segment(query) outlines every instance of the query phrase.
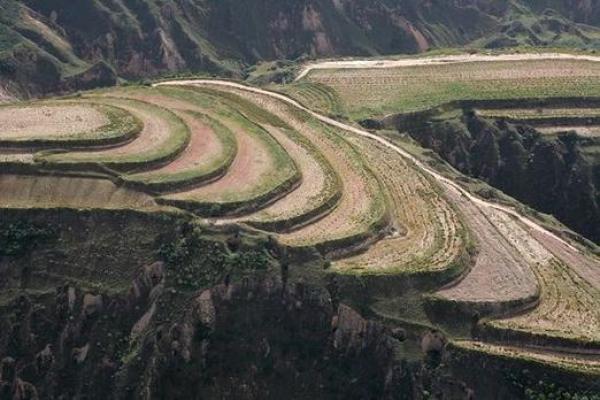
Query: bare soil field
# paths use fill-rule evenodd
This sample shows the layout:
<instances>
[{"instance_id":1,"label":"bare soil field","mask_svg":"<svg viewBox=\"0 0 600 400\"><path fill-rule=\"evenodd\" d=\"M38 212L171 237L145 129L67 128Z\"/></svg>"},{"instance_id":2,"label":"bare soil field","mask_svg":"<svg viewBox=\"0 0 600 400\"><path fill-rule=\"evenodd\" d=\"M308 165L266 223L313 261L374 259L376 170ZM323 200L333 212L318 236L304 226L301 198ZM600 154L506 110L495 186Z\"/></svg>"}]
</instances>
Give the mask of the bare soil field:
<instances>
[{"instance_id":1,"label":"bare soil field","mask_svg":"<svg viewBox=\"0 0 600 400\"><path fill-rule=\"evenodd\" d=\"M340 177L343 189L340 201L335 209L323 218L294 232L279 235L280 240L286 245L303 247L316 245L323 242L336 241L358 235L372 236L371 228L382 218L385 208L378 184L371 172L366 169L363 161L358 153L334 131L315 122L308 121L304 126L299 127L299 132L320 149L325 157Z\"/></svg>"},{"instance_id":2,"label":"bare soil field","mask_svg":"<svg viewBox=\"0 0 600 400\"><path fill-rule=\"evenodd\" d=\"M126 179L133 180L137 180L148 183L155 182L163 182L166 180L173 180L173 175L182 175L193 174L201 177L203 173L197 173L207 171L206 174L210 174L213 169L218 167L225 151L222 142L216 138L216 134L208 123L202 120L201 116L174 111L176 115L184 121L190 130L191 134L191 138L190 142L183 152L172 162L161 168L156 169L152 171L138 174L129 175ZM213 167L216 163L217 167Z\"/></svg>"},{"instance_id":3,"label":"bare soil field","mask_svg":"<svg viewBox=\"0 0 600 400\"><path fill-rule=\"evenodd\" d=\"M297 114L284 103L264 96L229 88L262 107L280 118L311 143L316 146L340 178L340 185L343 189L341 198L335 209L322 218L295 231L278 235L279 240L286 245L294 247L306 247L324 245L328 243L351 241L353 237L362 240L368 240L374 235L373 229L380 225L386 212L384 201L379 185L372 172L365 167L364 161L355 149L340 136L341 132L332 129L302 114ZM316 206L313 204L308 208Z\"/></svg>"},{"instance_id":4,"label":"bare soil field","mask_svg":"<svg viewBox=\"0 0 600 400\"><path fill-rule=\"evenodd\" d=\"M146 167L148 164L160 162L170 157L174 157L186 147L190 135L187 126L171 112L145 102L112 98L99 98L95 101L117 106L124 109L140 119L143 123L143 130L136 139L125 145L97 151L90 151L72 152L65 154L45 155L40 158L45 161L63 163L97 162L111 165L118 168L121 163L125 166L134 165Z\"/></svg>"},{"instance_id":5,"label":"bare soil field","mask_svg":"<svg viewBox=\"0 0 600 400\"><path fill-rule=\"evenodd\" d=\"M466 199L459 193L449 188L446 193L461 212L476 242L477 254L475 264L466 276L460 282L436 293L441 297L450 301L470 304L477 308L481 305L497 305L526 302L537 297L539 291L536 278L527 261L520 257L516 249L489 219L487 215L493 210L488 209L484 210Z\"/></svg>"},{"instance_id":6,"label":"bare soil field","mask_svg":"<svg viewBox=\"0 0 600 400\"><path fill-rule=\"evenodd\" d=\"M295 160L302 175L302 182L299 187L270 206L247 218L243 218L242 221L260 227L270 227L276 231L280 225L283 230L292 230L310 221L311 217L315 218L321 216L313 211L321 205L325 204L335 196L337 179L332 170L326 171L324 167L324 160L320 159L317 154L313 153L314 149L308 149L295 143L278 127L265 127L274 138L284 145L291 157ZM323 213L330 211L335 204L328 208L324 208Z\"/></svg>"},{"instance_id":7,"label":"bare soil field","mask_svg":"<svg viewBox=\"0 0 600 400\"><path fill-rule=\"evenodd\" d=\"M261 180L271 173L274 162L267 148L261 141L253 135L248 133L241 127L226 121L222 121L226 126L234 132L238 141L239 151L228 172L223 178L207 185L193 190L185 191L166 198L181 199L192 199L200 201L223 201L228 198L236 196L238 192L252 191Z\"/></svg>"},{"instance_id":8,"label":"bare soil field","mask_svg":"<svg viewBox=\"0 0 600 400\"><path fill-rule=\"evenodd\" d=\"M67 105L41 105L21 107L0 107L0 139L44 138L53 137L64 137L74 134L91 132L109 123L108 117L91 105L81 105L69 104Z\"/></svg>"},{"instance_id":9,"label":"bare soil field","mask_svg":"<svg viewBox=\"0 0 600 400\"><path fill-rule=\"evenodd\" d=\"M211 104L211 100L207 99L203 107L196 102L179 100L166 90L154 89L127 89L111 95L126 99L131 99L146 102L171 111L185 123L191 134L190 142L181 154L171 162L160 168L126 176L127 181L139 182L148 187L163 191L171 190L175 187L200 183L215 179L224 174L233 161L237 148L233 133L224 126L208 116L206 112L217 106Z\"/></svg>"},{"instance_id":10,"label":"bare soil field","mask_svg":"<svg viewBox=\"0 0 600 400\"><path fill-rule=\"evenodd\" d=\"M239 115L232 114L229 118L225 119L220 116L211 115L235 134L238 150L236 157L226 173L222 178L201 187L175 193L162 197L169 202L185 202L201 204L204 208L209 207L213 209L209 214L224 214L216 207L228 209L228 203L235 209L240 208L235 204L245 204L251 208L257 208L271 199L278 196L281 188L289 182L295 180L298 173L295 164L285 151L281 144L277 142L261 127ZM223 213L229 214L229 209Z\"/></svg>"},{"instance_id":11,"label":"bare soil field","mask_svg":"<svg viewBox=\"0 0 600 400\"><path fill-rule=\"evenodd\" d=\"M319 132L309 123L276 102L262 96L251 95L242 91L228 90L229 92L243 97L283 120L289 125L289 129L265 126L273 137L281 143L288 142L297 142L294 146L287 147L291 153L302 174L302 182L298 188L258 213L241 219L249 224L272 230L287 231L303 226L329 212L335 207L342 192L339 175L327 156L315 141L319 136Z\"/></svg>"},{"instance_id":12,"label":"bare soil field","mask_svg":"<svg viewBox=\"0 0 600 400\"><path fill-rule=\"evenodd\" d=\"M341 178L343 190L339 204L332 212L323 218L294 232L280 235L279 238L282 243L294 247L304 247L315 246L326 243L341 242L349 240L353 243L352 237L360 237L364 240L373 236L373 230L380 224L386 213L386 206L377 180L365 166L358 152L342 139L330 136L329 148L336 153L335 159L329 159ZM329 133L329 135L336 135L336 133Z\"/></svg>"}]
</instances>

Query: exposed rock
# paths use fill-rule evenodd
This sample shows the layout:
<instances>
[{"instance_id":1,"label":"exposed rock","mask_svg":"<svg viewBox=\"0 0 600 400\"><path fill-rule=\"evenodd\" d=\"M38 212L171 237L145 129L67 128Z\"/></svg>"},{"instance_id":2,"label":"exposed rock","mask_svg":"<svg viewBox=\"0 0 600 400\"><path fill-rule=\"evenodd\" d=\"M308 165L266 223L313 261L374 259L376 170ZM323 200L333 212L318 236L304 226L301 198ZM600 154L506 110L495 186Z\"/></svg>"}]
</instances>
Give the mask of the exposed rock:
<instances>
[{"instance_id":1,"label":"exposed rock","mask_svg":"<svg viewBox=\"0 0 600 400\"><path fill-rule=\"evenodd\" d=\"M93 295L89 293L83 296L82 312L84 316L89 317L95 315L103 310L103 301L101 295Z\"/></svg>"}]
</instances>

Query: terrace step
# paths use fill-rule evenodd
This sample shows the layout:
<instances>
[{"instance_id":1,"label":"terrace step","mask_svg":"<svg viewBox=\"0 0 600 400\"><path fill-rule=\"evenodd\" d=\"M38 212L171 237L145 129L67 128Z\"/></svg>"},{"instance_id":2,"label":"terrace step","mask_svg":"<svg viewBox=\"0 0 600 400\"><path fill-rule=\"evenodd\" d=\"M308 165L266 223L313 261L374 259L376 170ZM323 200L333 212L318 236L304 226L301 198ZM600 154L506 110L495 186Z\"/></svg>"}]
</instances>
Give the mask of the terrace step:
<instances>
[{"instance_id":1,"label":"terrace step","mask_svg":"<svg viewBox=\"0 0 600 400\"><path fill-rule=\"evenodd\" d=\"M42 152L36 154L35 160L50 165L56 168L81 169L104 167L123 172L141 171L161 166L178 157L186 148L190 140L190 131L183 121L170 111L142 101L105 97L91 97L86 101L93 101L99 104L115 105L126 110L141 120L144 124L141 132L136 139L122 146L100 150L78 151L64 153Z\"/></svg>"},{"instance_id":2,"label":"terrace step","mask_svg":"<svg viewBox=\"0 0 600 400\"><path fill-rule=\"evenodd\" d=\"M540 348L530 347L519 347L486 343L478 341L461 340L450 343L452 347L466 353L476 355L497 357L501 360L521 360L526 363L532 363L540 365L546 368L551 367L559 368L561 370L582 373L586 376L595 378L600 377L600 357L591 355L589 356Z\"/></svg>"},{"instance_id":3,"label":"terrace step","mask_svg":"<svg viewBox=\"0 0 600 400\"><path fill-rule=\"evenodd\" d=\"M141 209L157 207L151 196L116 185L108 179L72 175L56 176L47 175L7 174L0 174L0 208L49 208L62 207L84 209L127 209L132 208Z\"/></svg>"},{"instance_id":4,"label":"terrace step","mask_svg":"<svg viewBox=\"0 0 600 400\"><path fill-rule=\"evenodd\" d=\"M222 113L212 116L234 133L237 141L239 150L236 157L226 174L220 179L201 187L169 194L159 198L159 202L189 210L206 217L213 217L249 213L266 206L294 189L301 182L301 176L295 164L282 146L269 135L263 128L236 111L230 110L225 117Z\"/></svg>"},{"instance_id":5,"label":"terrace step","mask_svg":"<svg viewBox=\"0 0 600 400\"><path fill-rule=\"evenodd\" d=\"M376 142L364 138L354 137L349 140L359 149L384 186L392 216L393 233L369 248L365 253L337 261L332 266L333 270L339 273L360 274L395 274L409 276L418 276L423 280L431 280L430 284L455 278L470 262L466 249L467 233L458 214L443 196L440 189L392 150Z\"/></svg>"},{"instance_id":6,"label":"terrace step","mask_svg":"<svg viewBox=\"0 0 600 400\"><path fill-rule=\"evenodd\" d=\"M39 101L16 106L12 105L0 107L0 148L31 149L32 152L40 148L66 148L70 149L89 146L109 146L123 144L134 139L140 132L142 128L142 122L124 109L108 105L101 105L88 102L67 100L69 101Z\"/></svg>"},{"instance_id":7,"label":"terrace step","mask_svg":"<svg viewBox=\"0 0 600 400\"><path fill-rule=\"evenodd\" d=\"M294 109L278 100L232 88L223 88L218 91L229 92L252 101L255 105L276 116L297 132L307 141L317 148L339 177L342 194L335 209L313 222L293 231L282 233L277 236L280 243L299 253L315 249L322 254L337 258L349 253L363 250L382 236L389 222L388 212L380 184L357 150L344 139L341 132L318 121L304 112Z\"/></svg>"},{"instance_id":8,"label":"terrace step","mask_svg":"<svg viewBox=\"0 0 600 400\"><path fill-rule=\"evenodd\" d=\"M171 191L209 183L224 176L234 160L237 152L237 144L233 133L226 127L215 119L205 114L193 111L177 111L172 111L186 123L191 133L191 140L187 147L178 157L168 164L160 168L140 173L126 175L122 178L129 184L160 192Z\"/></svg>"},{"instance_id":9,"label":"terrace step","mask_svg":"<svg viewBox=\"0 0 600 400\"><path fill-rule=\"evenodd\" d=\"M314 247L321 253L337 258L349 253L361 250L380 238L389 223L388 212L380 184L372 172L364 162L359 152L340 136L338 132L321 124L313 122L309 129L304 129L303 134L314 143L319 145L324 154L340 177L343 190L339 203L333 211L317 221L302 228L292 232L279 235L279 242L300 251Z\"/></svg>"},{"instance_id":10,"label":"terrace step","mask_svg":"<svg viewBox=\"0 0 600 400\"><path fill-rule=\"evenodd\" d=\"M487 216L495 211L491 208L483 208L464 198L456 189L447 187L446 195L458 209L464 217L465 222L475 240L477 252L475 263L464 277L453 284L439 291L432 298L432 304L439 306L442 310L437 309L437 314L443 313L442 309L459 309L469 313L478 313L482 316L492 314L500 314L519 308L536 301L539 297L539 289L536 277L531 268L530 264L522 258L514 243L511 243ZM524 247L538 245L531 238L525 237ZM543 260L544 255L538 256Z\"/></svg>"},{"instance_id":11,"label":"terrace step","mask_svg":"<svg viewBox=\"0 0 600 400\"><path fill-rule=\"evenodd\" d=\"M302 182L298 188L266 208L247 217L243 217L237 220L259 229L277 232L288 232L298 229L323 217L329 213L336 207L342 194L339 183L339 177L316 148L294 131L270 126L263 127L280 143L284 146L299 168L302 174Z\"/></svg>"}]
</instances>

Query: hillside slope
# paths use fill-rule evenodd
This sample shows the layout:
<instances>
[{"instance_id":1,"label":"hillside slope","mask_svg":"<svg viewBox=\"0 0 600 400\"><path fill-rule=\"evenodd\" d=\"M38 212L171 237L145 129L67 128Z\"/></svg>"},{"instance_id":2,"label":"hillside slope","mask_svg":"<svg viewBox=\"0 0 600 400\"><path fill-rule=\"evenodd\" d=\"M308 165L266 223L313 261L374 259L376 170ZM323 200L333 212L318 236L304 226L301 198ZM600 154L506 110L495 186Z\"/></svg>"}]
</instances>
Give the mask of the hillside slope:
<instances>
[{"instance_id":1,"label":"hillside slope","mask_svg":"<svg viewBox=\"0 0 600 400\"><path fill-rule=\"evenodd\" d=\"M147 0L98 0L76 3L65 0L3 0L0 4L0 82L5 91L27 95L112 84L118 76L136 78L186 71L242 76L244 66L263 60L340 55L368 55L421 52L433 47L460 46L470 44L483 47L502 47L520 45L559 45L590 48L600 47L600 30L591 26L600 23L600 7L588 1L543 0L528 2L529 8L518 3L487 0L436 1L394 0L313 0L291 1L255 0L247 2L205 0L175 1Z\"/></svg>"}]
</instances>

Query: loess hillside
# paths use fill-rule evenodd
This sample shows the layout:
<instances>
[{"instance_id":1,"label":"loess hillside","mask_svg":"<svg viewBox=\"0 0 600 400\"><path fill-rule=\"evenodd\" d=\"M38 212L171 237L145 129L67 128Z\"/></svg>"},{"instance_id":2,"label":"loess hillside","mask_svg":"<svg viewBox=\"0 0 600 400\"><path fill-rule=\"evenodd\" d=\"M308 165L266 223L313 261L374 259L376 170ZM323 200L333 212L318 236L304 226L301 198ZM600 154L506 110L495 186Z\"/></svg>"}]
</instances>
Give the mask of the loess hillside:
<instances>
[{"instance_id":1,"label":"loess hillside","mask_svg":"<svg viewBox=\"0 0 600 400\"><path fill-rule=\"evenodd\" d=\"M600 400L600 55L600 4L589 0L0 0L0 400L74 399L397 400Z\"/></svg>"},{"instance_id":2,"label":"loess hillside","mask_svg":"<svg viewBox=\"0 0 600 400\"><path fill-rule=\"evenodd\" d=\"M55 98L0 106L0 206L3 212L0 227L0 350L2 370L0 387L14 397L21 393L45 397L140 398L347 398L424 399L434 391L440 399L493 399L498 390L502 399L531 398L527 395L597 396L600 371L600 261L592 244L516 202L474 193L466 178L396 134L379 135L310 110L284 94L225 80L170 80L150 86L114 87ZM464 373L470 362L485 366L479 376ZM330 100L328 90L310 92Z\"/></svg>"},{"instance_id":3,"label":"loess hillside","mask_svg":"<svg viewBox=\"0 0 600 400\"><path fill-rule=\"evenodd\" d=\"M599 12L595 2L577 1L510 1L474 0L455 1L363 0L275 1L271 0L233 1L194 0L189 1L133 0L99 0L74 3L66 0L3 0L0 5L0 83L5 94L26 95L110 85L119 77L134 79L176 73L198 72L243 77L246 67L263 60L291 59L347 55L358 56L422 52L434 48L469 46L488 48L524 46L555 46L594 49L600 47Z\"/></svg>"}]
</instances>

